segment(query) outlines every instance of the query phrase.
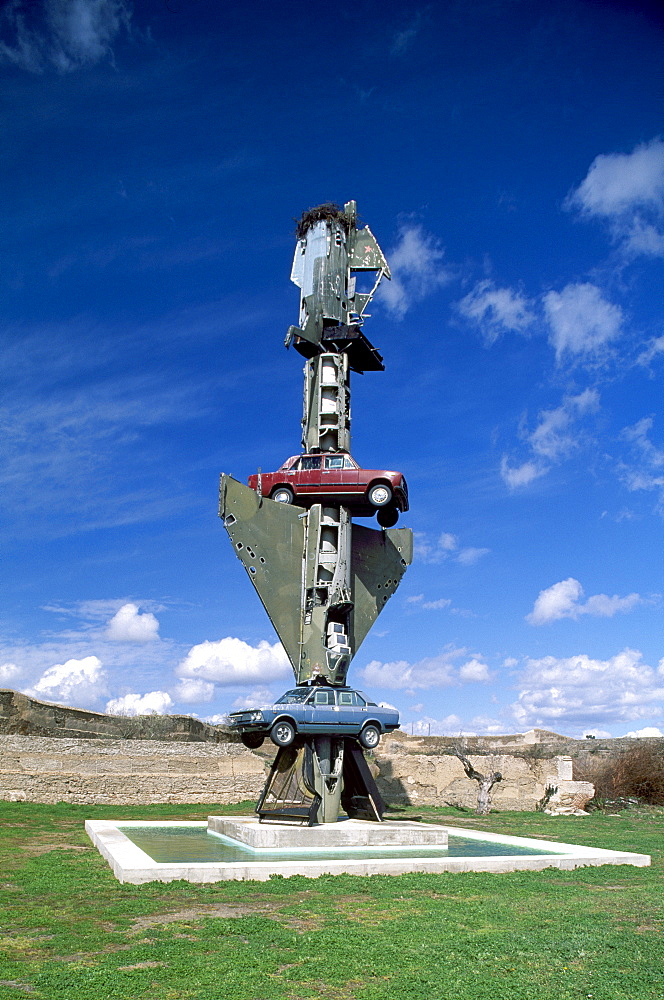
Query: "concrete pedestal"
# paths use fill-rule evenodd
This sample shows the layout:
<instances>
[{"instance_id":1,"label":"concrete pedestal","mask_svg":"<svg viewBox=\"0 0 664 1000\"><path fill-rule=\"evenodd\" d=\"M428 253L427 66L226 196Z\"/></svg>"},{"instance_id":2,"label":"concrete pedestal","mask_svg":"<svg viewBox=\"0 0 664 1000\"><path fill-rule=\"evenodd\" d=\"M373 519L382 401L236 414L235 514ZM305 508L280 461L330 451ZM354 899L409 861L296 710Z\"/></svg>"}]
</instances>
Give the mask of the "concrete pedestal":
<instances>
[{"instance_id":1,"label":"concrete pedestal","mask_svg":"<svg viewBox=\"0 0 664 1000\"><path fill-rule=\"evenodd\" d=\"M353 819L343 819L336 822L309 827L281 824L261 823L254 817L208 816L208 829L214 833L221 834L256 850L304 850L311 851L341 848L348 849L370 847L374 849L423 846L446 847L448 842L447 827L404 821L387 821L379 823Z\"/></svg>"}]
</instances>

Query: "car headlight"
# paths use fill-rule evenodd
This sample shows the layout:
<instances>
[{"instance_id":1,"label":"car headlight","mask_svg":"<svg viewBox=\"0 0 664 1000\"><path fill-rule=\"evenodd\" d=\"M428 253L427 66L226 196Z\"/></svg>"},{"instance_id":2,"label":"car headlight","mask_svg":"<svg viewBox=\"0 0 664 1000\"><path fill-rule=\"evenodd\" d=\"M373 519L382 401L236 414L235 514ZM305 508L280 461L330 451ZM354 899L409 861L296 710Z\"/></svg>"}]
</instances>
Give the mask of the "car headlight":
<instances>
[{"instance_id":1,"label":"car headlight","mask_svg":"<svg viewBox=\"0 0 664 1000\"><path fill-rule=\"evenodd\" d=\"M248 721L253 722L262 721L263 717L262 712L258 711L254 711L249 714Z\"/></svg>"}]
</instances>

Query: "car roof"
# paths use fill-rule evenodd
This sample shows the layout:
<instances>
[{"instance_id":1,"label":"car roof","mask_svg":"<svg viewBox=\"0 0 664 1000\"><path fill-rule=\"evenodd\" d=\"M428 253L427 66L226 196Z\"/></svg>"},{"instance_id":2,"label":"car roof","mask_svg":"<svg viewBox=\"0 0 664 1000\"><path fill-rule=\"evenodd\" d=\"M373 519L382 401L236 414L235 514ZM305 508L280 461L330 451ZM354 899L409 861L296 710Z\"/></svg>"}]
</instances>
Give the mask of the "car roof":
<instances>
[{"instance_id":1,"label":"car roof","mask_svg":"<svg viewBox=\"0 0 664 1000\"><path fill-rule=\"evenodd\" d=\"M360 694L363 694L363 692L348 686L326 685L315 684L311 685L301 684L287 690L306 690L310 691L323 690L350 691L354 691Z\"/></svg>"}]
</instances>

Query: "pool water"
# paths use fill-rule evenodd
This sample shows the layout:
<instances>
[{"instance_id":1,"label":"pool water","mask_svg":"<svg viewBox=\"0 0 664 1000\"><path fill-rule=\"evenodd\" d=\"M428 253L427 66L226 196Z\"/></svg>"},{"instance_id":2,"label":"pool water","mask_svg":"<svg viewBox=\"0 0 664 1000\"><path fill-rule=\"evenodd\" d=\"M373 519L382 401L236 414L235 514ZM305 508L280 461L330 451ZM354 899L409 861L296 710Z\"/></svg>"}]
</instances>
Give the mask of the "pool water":
<instances>
[{"instance_id":1,"label":"pool water","mask_svg":"<svg viewBox=\"0 0 664 1000\"><path fill-rule=\"evenodd\" d=\"M159 863L244 862L284 861L290 858L317 860L382 858L491 857L499 856L554 855L561 852L517 846L488 840L481 840L449 835L448 847L368 848L309 851L263 850L257 851L217 834L209 832L207 827L197 824L168 827L148 826L140 827L118 824L118 829L154 861Z\"/></svg>"}]
</instances>

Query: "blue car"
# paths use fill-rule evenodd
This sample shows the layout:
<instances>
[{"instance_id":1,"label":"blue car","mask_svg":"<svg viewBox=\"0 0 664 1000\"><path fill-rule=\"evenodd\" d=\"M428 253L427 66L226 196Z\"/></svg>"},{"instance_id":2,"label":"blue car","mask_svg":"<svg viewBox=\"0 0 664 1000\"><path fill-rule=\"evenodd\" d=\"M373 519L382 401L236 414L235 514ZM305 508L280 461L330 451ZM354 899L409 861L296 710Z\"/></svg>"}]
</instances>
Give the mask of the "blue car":
<instances>
[{"instance_id":1,"label":"blue car","mask_svg":"<svg viewBox=\"0 0 664 1000\"><path fill-rule=\"evenodd\" d=\"M359 691L346 687L300 686L286 692L274 705L232 713L229 718L231 727L241 732L242 743L252 748L260 746L268 734L277 747L288 747L298 735L329 735L355 737L365 748L372 749L378 745L382 734L397 729L399 725L399 712L395 709L378 706Z\"/></svg>"}]
</instances>

